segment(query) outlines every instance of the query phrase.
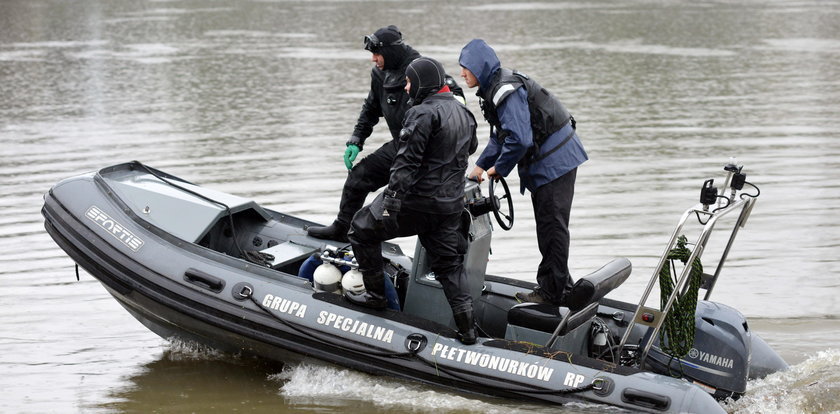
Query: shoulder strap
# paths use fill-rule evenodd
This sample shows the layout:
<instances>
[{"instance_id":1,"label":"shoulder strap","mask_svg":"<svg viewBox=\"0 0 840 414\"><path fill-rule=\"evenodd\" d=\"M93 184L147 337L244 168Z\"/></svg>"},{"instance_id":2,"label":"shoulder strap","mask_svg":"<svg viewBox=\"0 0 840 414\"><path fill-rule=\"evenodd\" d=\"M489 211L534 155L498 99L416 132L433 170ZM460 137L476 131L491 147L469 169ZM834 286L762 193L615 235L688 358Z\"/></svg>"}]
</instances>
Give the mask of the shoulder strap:
<instances>
[{"instance_id":1,"label":"shoulder strap","mask_svg":"<svg viewBox=\"0 0 840 414\"><path fill-rule=\"evenodd\" d=\"M498 88L493 95L492 100L494 106L498 107L499 104L517 88L512 84L502 84Z\"/></svg>"},{"instance_id":2,"label":"shoulder strap","mask_svg":"<svg viewBox=\"0 0 840 414\"><path fill-rule=\"evenodd\" d=\"M491 97L490 97L494 107L498 107L499 104L519 87L523 85L524 83L520 77L516 76L516 73L508 69L502 68L498 76L500 77L494 87Z\"/></svg>"}]
</instances>

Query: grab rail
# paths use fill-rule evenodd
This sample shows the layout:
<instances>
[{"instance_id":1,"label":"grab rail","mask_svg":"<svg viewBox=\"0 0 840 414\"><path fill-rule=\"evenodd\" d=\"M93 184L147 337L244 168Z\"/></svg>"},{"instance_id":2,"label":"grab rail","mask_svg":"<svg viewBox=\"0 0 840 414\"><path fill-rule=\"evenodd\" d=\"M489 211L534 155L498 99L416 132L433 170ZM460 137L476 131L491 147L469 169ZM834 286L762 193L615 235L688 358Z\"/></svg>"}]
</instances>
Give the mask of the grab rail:
<instances>
[{"instance_id":1,"label":"grab rail","mask_svg":"<svg viewBox=\"0 0 840 414\"><path fill-rule=\"evenodd\" d=\"M744 226L751 212L757 196L742 194L741 199L735 200L736 190L733 188L728 205L709 211L709 204L698 204L685 211L671 235L670 240L662 255L627 327L618 346L619 355L623 350L636 324L647 326L653 329L649 335L644 335L642 340L647 342L639 345L641 352L638 356L639 367L644 368L645 359L663 324L671 310L677 296L687 289L692 262L703 254L711 234L720 218L736 211L740 211L740 215L736 221L713 275L703 273L704 282L701 287L706 290L705 300L709 299L714 286L731 249L739 229ZM663 309L659 310L651 308L645 306L655 283L657 282L660 272L667 263L669 253L674 247L683 228L691 215L708 217L706 223L700 221L703 227L695 243L695 247L687 261ZM729 173L725 182L725 187L721 188L719 198L727 198L724 194L733 182L732 178L734 171L727 166ZM740 167L736 171L740 175Z\"/></svg>"}]
</instances>

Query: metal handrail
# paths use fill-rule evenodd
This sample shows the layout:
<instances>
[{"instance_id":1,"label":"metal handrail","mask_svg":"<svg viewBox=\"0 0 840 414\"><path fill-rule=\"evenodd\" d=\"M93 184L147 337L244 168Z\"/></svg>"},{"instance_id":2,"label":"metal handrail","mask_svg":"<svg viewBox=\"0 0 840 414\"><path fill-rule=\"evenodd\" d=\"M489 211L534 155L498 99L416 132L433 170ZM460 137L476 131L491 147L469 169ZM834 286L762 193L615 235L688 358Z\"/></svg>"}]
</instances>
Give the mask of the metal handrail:
<instances>
[{"instance_id":1,"label":"metal handrail","mask_svg":"<svg viewBox=\"0 0 840 414\"><path fill-rule=\"evenodd\" d=\"M619 344L619 353L622 351L636 323L639 323L641 315L649 313L654 317L653 321L643 323L654 329L648 337L647 342L639 347L642 351L639 360L640 367L643 368L646 357L660 329L672 307L678 293L686 289L688 282L691 268L690 264L697 258L701 257L708 241L711 233L719 219L740 208L741 213L733 229L720 261L707 289L706 300L710 297L711 291L718 277L740 227L744 225L751 211L755 199L751 197L746 197L735 201L724 207L709 211L707 206L700 204L694 206L685 211L673 232L669 242L657 265ZM665 306L660 312L645 306L655 283L657 282L660 271L666 264L669 252L675 245L678 237L688 219L693 215L703 215L709 217L695 244L695 247L687 261L688 265L683 269ZM726 191L728 187L724 187L721 192Z\"/></svg>"}]
</instances>

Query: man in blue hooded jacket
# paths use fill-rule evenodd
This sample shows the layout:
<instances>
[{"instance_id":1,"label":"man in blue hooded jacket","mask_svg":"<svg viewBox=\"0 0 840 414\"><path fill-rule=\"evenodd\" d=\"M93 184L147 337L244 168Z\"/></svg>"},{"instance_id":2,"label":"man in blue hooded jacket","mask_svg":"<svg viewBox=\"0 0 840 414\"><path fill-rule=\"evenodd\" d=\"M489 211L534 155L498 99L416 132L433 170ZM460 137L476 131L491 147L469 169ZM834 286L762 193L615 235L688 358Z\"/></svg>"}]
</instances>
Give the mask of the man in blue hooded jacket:
<instances>
[{"instance_id":1,"label":"man in blue hooded jacket","mask_svg":"<svg viewBox=\"0 0 840 414\"><path fill-rule=\"evenodd\" d=\"M568 227L577 167L588 159L582 144L575 131L575 120L558 99L526 75L502 67L494 50L482 39L473 39L462 50L458 61L462 68L461 75L469 88L478 87L477 95L485 118L491 126L490 139L469 176L481 181L485 171L492 180L507 176L517 165L521 183L521 194L527 188L531 194L536 223L538 244L542 259L537 272L538 287L532 292L520 292L515 295L519 301L561 305L572 286L568 263L570 237Z\"/></svg>"}]
</instances>

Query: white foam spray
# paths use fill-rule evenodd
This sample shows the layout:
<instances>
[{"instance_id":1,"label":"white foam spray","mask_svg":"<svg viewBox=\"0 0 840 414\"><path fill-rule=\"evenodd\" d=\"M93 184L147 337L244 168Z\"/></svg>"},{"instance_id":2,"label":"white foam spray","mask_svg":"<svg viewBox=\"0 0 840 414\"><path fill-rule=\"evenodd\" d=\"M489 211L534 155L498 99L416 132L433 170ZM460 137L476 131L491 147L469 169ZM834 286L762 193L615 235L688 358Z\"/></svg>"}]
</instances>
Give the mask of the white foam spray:
<instances>
[{"instance_id":1,"label":"white foam spray","mask_svg":"<svg viewBox=\"0 0 840 414\"><path fill-rule=\"evenodd\" d=\"M730 402L725 406L728 412L741 414L756 413L794 414L823 413L840 413L840 401L837 397L840 393L840 349L828 349L817 353L801 363L790 367L788 371L771 374L760 380L749 382L746 395L737 401Z\"/></svg>"},{"instance_id":2,"label":"white foam spray","mask_svg":"<svg viewBox=\"0 0 840 414\"><path fill-rule=\"evenodd\" d=\"M517 401L505 399L496 400L472 398L414 383L396 380L388 377L377 377L354 371L327 365L300 364L296 366L286 366L280 374L271 375L268 379L283 382L279 392L292 404L302 404L333 405L346 407L355 403L370 404L385 410L420 412L446 412L500 414L518 414L557 413L557 407L549 405L527 404ZM571 413L603 413L606 407L602 405L572 403L564 406Z\"/></svg>"}]
</instances>

